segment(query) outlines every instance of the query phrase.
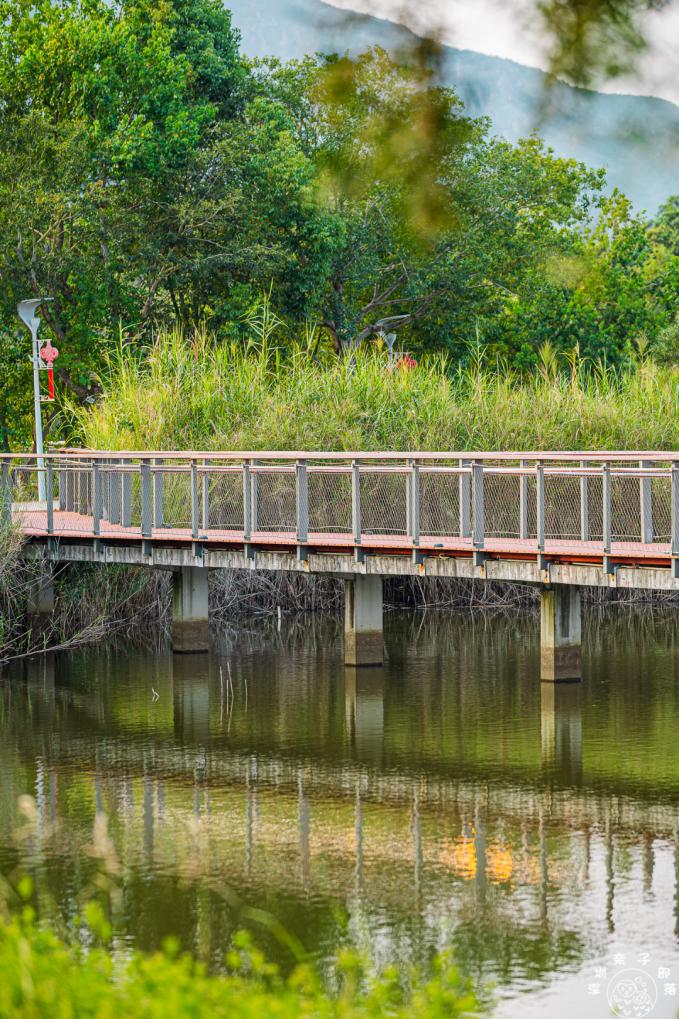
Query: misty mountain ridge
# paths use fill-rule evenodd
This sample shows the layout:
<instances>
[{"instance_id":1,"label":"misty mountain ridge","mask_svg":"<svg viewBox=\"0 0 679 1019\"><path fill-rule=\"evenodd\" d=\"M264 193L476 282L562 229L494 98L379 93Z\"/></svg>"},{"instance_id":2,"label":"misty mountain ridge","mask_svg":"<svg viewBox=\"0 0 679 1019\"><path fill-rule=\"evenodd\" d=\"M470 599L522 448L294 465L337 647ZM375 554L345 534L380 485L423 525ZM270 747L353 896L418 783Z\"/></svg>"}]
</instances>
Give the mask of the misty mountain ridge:
<instances>
[{"instance_id":1,"label":"misty mountain ridge","mask_svg":"<svg viewBox=\"0 0 679 1019\"><path fill-rule=\"evenodd\" d=\"M611 187L617 187L633 200L635 207L653 214L670 195L679 193L679 107L661 98L591 92L559 82L549 85L545 73L510 60L445 46L443 57L443 78L464 102L468 115L490 117L493 132L512 142L536 132L559 156L577 159L592 167L605 167ZM225 0L237 28L241 31L243 52L252 57L274 56L286 61L316 52L359 54L375 44L394 52L415 41L411 31L390 21L339 10L319 0Z\"/></svg>"}]
</instances>

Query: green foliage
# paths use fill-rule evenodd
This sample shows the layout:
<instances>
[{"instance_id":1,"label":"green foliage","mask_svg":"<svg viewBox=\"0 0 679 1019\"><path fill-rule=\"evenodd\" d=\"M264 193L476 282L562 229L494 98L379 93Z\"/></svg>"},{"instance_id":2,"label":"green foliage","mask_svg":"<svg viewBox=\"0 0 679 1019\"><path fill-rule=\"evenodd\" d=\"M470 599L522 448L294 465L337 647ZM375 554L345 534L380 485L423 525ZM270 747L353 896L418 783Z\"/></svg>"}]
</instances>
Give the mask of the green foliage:
<instances>
[{"instance_id":1,"label":"green foliage","mask_svg":"<svg viewBox=\"0 0 679 1019\"><path fill-rule=\"evenodd\" d=\"M121 349L111 364L103 398L91 411L74 409L76 437L91 447L117 449L223 449L450 450L487 449L676 449L679 445L679 375L638 356L620 371L573 356L564 359L554 348L543 348L540 368L527 377L490 361L482 349L469 353L466 367L451 368L441 356L424 357L416 369L389 369L385 351L367 348L346 361L329 358L320 366L304 348L293 345L271 320L248 347L211 342L204 333L187 338L177 331L160 336L146 356L131 348Z\"/></svg>"},{"instance_id":2,"label":"green foliage","mask_svg":"<svg viewBox=\"0 0 679 1019\"><path fill-rule=\"evenodd\" d=\"M603 173L555 156L534 137L514 146L490 137L488 123L469 119L454 92L443 87L439 49L427 40L399 61L378 48L355 58L313 58L283 66L273 61L250 66L242 60L228 11L216 0L118 0L63 1L0 0L0 304L4 318L0 357L0 445L19 447L31 439L31 390L27 335L16 327L15 304L31 294L53 296L43 315L59 346L58 391L85 404L95 398L120 334L140 347L174 325L189 335L206 324L225 345L248 343L247 313L262 292L271 291L290 335L308 331L312 356L321 364L330 348L339 356L397 333L399 349L444 352L451 362L464 364L470 343L480 342L496 358L523 372L535 365L543 343L618 367L629 363L639 336L660 352L656 339L676 319L679 249L671 239L673 217L670 205L651 229L620 194L605 199ZM46 418L52 437L64 428L58 412Z\"/></svg>"},{"instance_id":3,"label":"green foliage","mask_svg":"<svg viewBox=\"0 0 679 1019\"><path fill-rule=\"evenodd\" d=\"M674 195L668 198L666 202L661 206L654 222L651 226L651 234L654 240L665 247L674 255L679 255L679 196Z\"/></svg>"},{"instance_id":4,"label":"green foliage","mask_svg":"<svg viewBox=\"0 0 679 1019\"><path fill-rule=\"evenodd\" d=\"M165 952L149 956L126 952L119 957L104 947L85 948L66 944L49 931L37 927L28 908L21 917L0 924L0 1015L5 1019L89 1019L134 1015L138 1019L227 1019L258 1019L262 1016L275 1016L281 1019L367 1019L388 1014L396 1019L443 1019L451 1016L476 1014L476 1001L468 986L447 957L438 958L431 979L421 982L413 973L411 982L393 968L378 977L368 978L357 956L345 953L337 963L338 994L328 994L312 967L301 963L286 981L243 934L239 936L228 958L227 972L213 976L191 957L177 954L176 946L168 943ZM99 909L95 905L87 910L87 940L106 941L110 935L110 927Z\"/></svg>"},{"instance_id":5,"label":"green foliage","mask_svg":"<svg viewBox=\"0 0 679 1019\"><path fill-rule=\"evenodd\" d=\"M548 56L551 73L580 85L588 85L601 80L614 79L635 69L638 58L647 46L646 32L642 21L644 12L659 6L654 0L537 0L535 5L541 28L545 30L550 44Z\"/></svg>"},{"instance_id":6,"label":"green foliage","mask_svg":"<svg viewBox=\"0 0 679 1019\"><path fill-rule=\"evenodd\" d=\"M33 294L50 294L55 300L43 316L59 340L58 376L82 401L93 391L92 378L121 324L134 336L171 317L189 325L207 317L234 319L271 276L290 277L296 249L310 243L308 232L296 226L308 201L311 172L300 149L290 142L290 125L285 113L256 98L247 103L247 77L227 11L215 0L168 0L159 6L138 0L112 5L104 1L26 4L23 0L0 0L0 298L7 323L14 323L15 302ZM12 351L3 346L1 364L11 365ZM2 395L16 409L15 387Z\"/></svg>"}]
</instances>

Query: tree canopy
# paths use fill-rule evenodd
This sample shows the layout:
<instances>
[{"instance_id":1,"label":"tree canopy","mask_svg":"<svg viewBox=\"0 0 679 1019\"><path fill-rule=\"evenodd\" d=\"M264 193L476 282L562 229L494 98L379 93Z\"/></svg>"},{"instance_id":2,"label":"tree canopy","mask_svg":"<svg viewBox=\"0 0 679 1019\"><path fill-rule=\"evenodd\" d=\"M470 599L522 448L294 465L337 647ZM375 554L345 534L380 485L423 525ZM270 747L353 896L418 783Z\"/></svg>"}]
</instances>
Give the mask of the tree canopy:
<instances>
[{"instance_id":1,"label":"tree canopy","mask_svg":"<svg viewBox=\"0 0 679 1019\"><path fill-rule=\"evenodd\" d=\"M57 368L62 388L79 401L95 398L106 355L120 341L143 343L160 327L176 323L188 331L205 324L221 338L238 341L248 310L263 292L269 293L289 336L313 335L313 354L341 353L394 332L409 350L445 350L454 363L479 346L522 369L536 362L541 344L621 364L639 338L667 353L667 331L675 321L679 257L676 198L649 225L620 194L608 195L603 172L555 156L533 137L515 146L493 137L490 123L469 118L454 92L439 85L436 48L427 44L400 61L377 49L358 57L313 57L291 64L245 62L229 14L218 0L61 0L0 0L0 305L2 312L0 442L24 441L30 426L30 363L14 314L18 299L45 294L55 298L42 315L61 347Z\"/></svg>"}]
</instances>

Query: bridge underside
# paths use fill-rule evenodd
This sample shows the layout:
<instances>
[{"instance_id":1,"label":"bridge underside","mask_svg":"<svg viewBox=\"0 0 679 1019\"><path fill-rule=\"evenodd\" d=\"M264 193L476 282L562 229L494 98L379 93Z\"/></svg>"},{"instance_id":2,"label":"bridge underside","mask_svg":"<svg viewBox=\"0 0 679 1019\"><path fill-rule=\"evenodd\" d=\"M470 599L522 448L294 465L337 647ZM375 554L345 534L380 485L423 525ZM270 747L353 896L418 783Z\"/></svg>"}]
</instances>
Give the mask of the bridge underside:
<instances>
[{"instance_id":1,"label":"bridge underside","mask_svg":"<svg viewBox=\"0 0 679 1019\"><path fill-rule=\"evenodd\" d=\"M247 542L242 531L210 531L210 536L193 538L190 529L163 529L142 539L138 529L107 524L96 538L91 535L91 518L82 517L80 529L68 529L61 517L75 518L76 514L55 513L54 533L49 537L46 527L36 526L35 517L21 528L34 548L47 547L49 558L55 561L116 563L173 569L189 566L232 569L260 569L340 575L425 576L550 585L556 584L665 591L679 590L675 559L664 546L629 542L616 544L611 555L602 555L600 542L547 541L544 553L536 554L534 540L487 538L482 552L475 551L470 540L423 536L413 554L412 539L399 535L363 535L358 547L350 535L331 533L310 533L302 546L293 532L254 532Z\"/></svg>"}]
</instances>

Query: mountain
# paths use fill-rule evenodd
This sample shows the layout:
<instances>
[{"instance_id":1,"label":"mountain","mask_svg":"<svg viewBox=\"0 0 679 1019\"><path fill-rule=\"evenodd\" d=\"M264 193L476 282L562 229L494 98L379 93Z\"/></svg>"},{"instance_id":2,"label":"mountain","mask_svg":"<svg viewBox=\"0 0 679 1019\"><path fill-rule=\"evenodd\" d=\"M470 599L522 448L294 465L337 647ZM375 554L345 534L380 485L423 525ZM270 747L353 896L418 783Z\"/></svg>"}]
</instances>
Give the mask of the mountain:
<instances>
[{"instance_id":1,"label":"mountain","mask_svg":"<svg viewBox=\"0 0 679 1019\"><path fill-rule=\"evenodd\" d=\"M463 100L470 116L490 116L493 132L513 142L535 132L560 156L576 158L593 167L606 167L610 185L619 188L633 200L636 208L653 214L668 196L679 193L679 106L658 98L598 93L559 83L548 89L546 74L512 61L445 46L443 65L445 80ZM317 52L359 53L374 44L393 51L414 40L409 30L385 20L340 11L319 0L225 0L242 35L243 52L253 57L272 55L286 60Z\"/></svg>"}]
</instances>

